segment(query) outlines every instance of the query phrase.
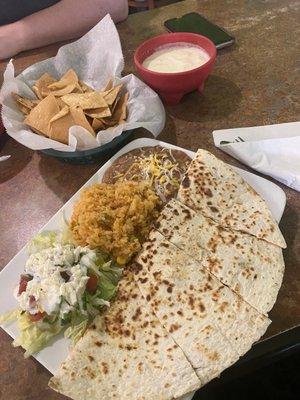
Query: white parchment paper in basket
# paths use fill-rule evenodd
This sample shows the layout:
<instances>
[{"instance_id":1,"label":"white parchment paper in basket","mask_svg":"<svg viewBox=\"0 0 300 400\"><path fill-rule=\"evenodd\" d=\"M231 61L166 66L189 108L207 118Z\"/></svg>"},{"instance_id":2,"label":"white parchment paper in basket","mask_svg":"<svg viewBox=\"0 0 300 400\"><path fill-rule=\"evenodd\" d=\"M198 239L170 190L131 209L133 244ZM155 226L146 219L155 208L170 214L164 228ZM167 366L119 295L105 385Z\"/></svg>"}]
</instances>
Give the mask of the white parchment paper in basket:
<instances>
[{"instance_id":1,"label":"white parchment paper in basket","mask_svg":"<svg viewBox=\"0 0 300 400\"><path fill-rule=\"evenodd\" d=\"M124 63L120 41L116 27L108 14L96 26L80 39L70 44L61 47L56 56L35 64L29 67L16 77L14 75L14 68L12 59L8 64L4 74L4 79L0 94L0 100L3 104L2 113L3 122L8 134L22 144L34 150L50 148L62 151L84 150L97 147L110 141L124 131L139 127L143 127L148 130L156 137L164 127L165 121L165 113L164 108L157 94L134 75L130 75L120 78ZM96 89L102 89L110 78L114 79L115 84L124 83L125 90L129 92L128 115L126 123L108 131L100 131L94 139L84 128L77 126L71 127L69 131L69 146L36 134L23 124L24 117L11 97L11 93L15 92L22 96L30 98L37 98L31 88L34 83L43 73L47 72L56 78L60 78L69 68L73 68L81 80Z\"/></svg>"}]
</instances>

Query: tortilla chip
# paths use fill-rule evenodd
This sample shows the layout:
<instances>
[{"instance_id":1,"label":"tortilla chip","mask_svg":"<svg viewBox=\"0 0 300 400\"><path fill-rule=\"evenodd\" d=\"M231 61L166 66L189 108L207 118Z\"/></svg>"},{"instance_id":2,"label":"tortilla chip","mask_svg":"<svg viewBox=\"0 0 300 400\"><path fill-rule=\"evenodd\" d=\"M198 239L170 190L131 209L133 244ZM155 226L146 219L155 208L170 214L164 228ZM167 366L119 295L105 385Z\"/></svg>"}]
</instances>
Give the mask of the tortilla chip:
<instances>
[{"instance_id":1,"label":"tortilla chip","mask_svg":"<svg viewBox=\"0 0 300 400\"><path fill-rule=\"evenodd\" d=\"M80 94L84 92L83 91L81 86L78 82L75 86L74 91L73 89L72 93L76 93Z\"/></svg>"},{"instance_id":2,"label":"tortilla chip","mask_svg":"<svg viewBox=\"0 0 300 400\"><path fill-rule=\"evenodd\" d=\"M21 114L28 115L30 113L31 109L30 109L25 106L21 104L18 104L18 106L19 110L23 113Z\"/></svg>"},{"instance_id":3,"label":"tortilla chip","mask_svg":"<svg viewBox=\"0 0 300 400\"><path fill-rule=\"evenodd\" d=\"M77 75L73 69L69 69L61 78L60 80L54 83L48 85L49 89L54 91L57 90L62 89L69 85L75 85L78 83L78 79Z\"/></svg>"},{"instance_id":4,"label":"tortilla chip","mask_svg":"<svg viewBox=\"0 0 300 400\"><path fill-rule=\"evenodd\" d=\"M56 81L57 80L47 73L44 73L35 83L35 84L32 89L34 89L33 90L39 99L41 99L41 100L49 95L51 91L50 90L48 87L50 85L56 82Z\"/></svg>"},{"instance_id":5,"label":"tortilla chip","mask_svg":"<svg viewBox=\"0 0 300 400\"><path fill-rule=\"evenodd\" d=\"M113 81L111 78L107 83L104 89L103 88L103 92L105 92L110 91L113 87Z\"/></svg>"},{"instance_id":6,"label":"tortilla chip","mask_svg":"<svg viewBox=\"0 0 300 400\"><path fill-rule=\"evenodd\" d=\"M49 121L60 111L59 106L54 95L51 94L45 98L46 99L41 100L37 106L33 108L27 116L24 121L25 124L34 129L37 130L46 136L49 136Z\"/></svg>"},{"instance_id":7,"label":"tortilla chip","mask_svg":"<svg viewBox=\"0 0 300 400\"><path fill-rule=\"evenodd\" d=\"M125 94L121 96L115 104L114 106L113 115L113 119L116 121L120 124L121 122L119 121L125 121L127 116L127 104L129 95L130 94L126 93Z\"/></svg>"},{"instance_id":8,"label":"tortilla chip","mask_svg":"<svg viewBox=\"0 0 300 400\"><path fill-rule=\"evenodd\" d=\"M16 93L12 93L12 96L13 98L17 103L21 111L23 112L22 109L28 109L26 110L28 111L23 113L28 114L32 108L33 109L40 101L41 100L37 100L25 98L21 96Z\"/></svg>"},{"instance_id":9,"label":"tortilla chip","mask_svg":"<svg viewBox=\"0 0 300 400\"><path fill-rule=\"evenodd\" d=\"M26 116L24 122L35 132L39 134L44 135L60 142L68 144L69 134L69 127L76 125L84 128L95 137L95 131L106 129L111 129L120 124L125 122L127 112L126 107L128 99L128 94L120 95L123 85L121 84L114 87L112 78L107 83L103 92L93 90L90 86L79 80L77 74L73 69L69 69L58 81L48 74L43 74L36 82L33 88L39 99L40 100L34 100L23 98L17 94L13 95L20 109Z\"/></svg>"},{"instance_id":10,"label":"tortilla chip","mask_svg":"<svg viewBox=\"0 0 300 400\"><path fill-rule=\"evenodd\" d=\"M95 90L93 89L88 85L85 83L81 81L79 81L79 84L81 88L82 92L86 93L91 92L92 92Z\"/></svg>"},{"instance_id":11,"label":"tortilla chip","mask_svg":"<svg viewBox=\"0 0 300 400\"><path fill-rule=\"evenodd\" d=\"M87 130L95 137L95 133L93 128L92 127L89 123L83 111L80 107L70 107L70 111L72 116L74 120L74 125L78 125L81 126Z\"/></svg>"},{"instance_id":12,"label":"tortilla chip","mask_svg":"<svg viewBox=\"0 0 300 400\"><path fill-rule=\"evenodd\" d=\"M65 104L62 99L60 98L62 97L56 97L57 104L59 105L60 109L64 108L66 106L66 102Z\"/></svg>"},{"instance_id":13,"label":"tortilla chip","mask_svg":"<svg viewBox=\"0 0 300 400\"><path fill-rule=\"evenodd\" d=\"M97 119L106 117L110 117L112 115L110 110L107 106L107 108L101 107L103 108L89 109L84 110L84 113L89 116L93 118L97 118Z\"/></svg>"},{"instance_id":14,"label":"tortilla chip","mask_svg":"<svg viewBox=\"0 0 300 400\"><path fill-rule=\"evenodd\" d=\"M95 92L83 93L82 94L76 93L71 93L62 97L62 99L67 105L72 106L78 106L80 107L84 110L89 109L96 109L101 108L108 109L108 106L103 97L99 92L93 91Z\"/></svg>"},{"instance_id":15,"label":"tortilla chip","mask_svg":"<svg viewBox=\"0 0 300 400\"><path fill-rule=\"evenodd\" d=\"M104 130L105 129L105 125L104 124L100 119L94 118L92 124L92 128L93 128L95 132L97 132L101 130Z\"/></svg>"},{"instance_id":16,"label":"tortilla chip","mask_svg":"<svg viewBox=\"0 0 300 400\"><path fill-rule=\"evenodd\" d=\"M49 85L48 84L48 88L51 92L53 94L58 97L63 96L70 93L77 87L78 87L78 79L77 75L73 69L69 69L62 77L60 80Z\"/></svg>"},{"instance_id":17,"label":"tortilla chip","mask_svg":"<svg viewBox=\"0 0 300 400\"><path fill-rule=\"evenodd\" d=\"M125 123L127 115L127 103L129 95L130 94L126 93L120 97L117 101L114 106L114 111L112 116L110 117L105 117L101 119L101 120L106 127L113 128L121 124Z\"/></svg>"},{"instance_id":18,"label":"tortilla chip","mask_svg":"<svg viewBox=\"0 0 300 400\"><path fill-rule=\"evenodd\" d=\"M49 126L49 137L54 140L58 141L65 144L68 144L69 132L69 128L74 125L74 120L70 112L70 111L69 107L67 110L67 114L60 113L60 112L55 115L50 121Z\"/></svg>"},{"instance_id":19,"label":"tortilla chip","mask_svg":"<svg viewBox=\"0 0 300 400\"><path fill-rule=\"evenodd\" d=\"M107 130L108 127L113 127L117 125L117 121L115 121L115 120L108 117L109 118L102 118L100 119L105 126Z\"/></svg>"},{"instance_id":20,"label":"tortilla chip","mask_svg":"<svg viewBox=\"0 0 300 400\"><path fill-rule=\"evenodd\" d=\"M51 118L49 122L50 124L59 119L67 115L70 111L68 106L63 107L56 115L55 115Z\"/></svg>"},{"instance_id":21,"label":"tortilla chip","mask_svg":"<svg viewBox=\"0 0 300 400\"><path fill-rule=\"evenodd\" d=\"M123 84L121 84L113 88L108 91L102 93L102 96L103 94L105 100L109 106L113 105L113 104L123 87Z\"/></svg>"},{"instance_id":22,"label":"tortilla chip","mask_svg":"<svg viewBox=\"0 0 300 400\"><path fill-rule=\"evenodd\" d=\"M81 126L90 132L95 137L95 132L88 122L82 110L78 107L66 107L58 112L50 121L49 126L50 138L66 144L68 144L69 136L69 130L71 126L77 125Z\"/></svg>"},{"instance_id":23,"label":"tortilla chip","mask_svg":"<svg viewBox=\"0 0 300 400\"><path fill-rule=\"evenodd\" d=\"M51 90L51 93L57 97L61 97L68 94L72 93L75 88L76 88L76 84L70 84L61 89L55 90Z\"/></svg>"}]
</instances>

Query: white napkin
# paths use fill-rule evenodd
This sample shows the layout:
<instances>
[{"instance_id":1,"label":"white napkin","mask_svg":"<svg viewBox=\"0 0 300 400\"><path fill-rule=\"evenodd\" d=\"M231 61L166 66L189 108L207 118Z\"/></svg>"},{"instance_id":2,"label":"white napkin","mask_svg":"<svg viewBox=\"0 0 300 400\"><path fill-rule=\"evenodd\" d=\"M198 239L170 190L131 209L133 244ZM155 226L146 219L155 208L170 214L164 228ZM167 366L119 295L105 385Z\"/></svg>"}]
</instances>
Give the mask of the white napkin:
<instances>
[{"instance_id":1,"label":"white napkin","mask_svg":"<svg viewBox=\"0 0 300 400\"><path fill-rule=\"evenodd\" d=\"M260 172L270 176L275 179L300 192L300 122L287 123L271 125L253 127L219 130L213 132L214 142L215 146L237 159L241 162Z\"/></svg>"},{"instance_id":2,"label":"white napkin","mask_svg":"<svg viewBox=\"0 0 300 400\"><path fill-rule=\"evenodd\" d=\"M132 74L121 78L121 73L124 67L124 63L119 35L111 18L108 14L91 30L85 35L76 41L60 48L56 56L32 65L15 78L12 59L8 64L4 73L3 85L0 92L0 103L3 103L2 116L7 133L20 143L34 150L50 148L63 151L85 150L97 147L110 141L124 131L139 127L143 127L148 130L156 137L164 127L165 121L165 111L161 101L156 93L145 84ZM30 98L37 98L31 88L35 82L43 73L47 72L56 78L60 78L69 68L73 68L81 80L95 89L103 89L109 79L113 78L115 84L124 83L125 87L129 94L128 107L128 115L126 123L108 131L100 131L94 139L84 128L77 126L71 127L69 131L69 146L36 134L23 124L24 117L11 97L11 92L15 92L22 96Z\"/></svg>"}]
</instances>

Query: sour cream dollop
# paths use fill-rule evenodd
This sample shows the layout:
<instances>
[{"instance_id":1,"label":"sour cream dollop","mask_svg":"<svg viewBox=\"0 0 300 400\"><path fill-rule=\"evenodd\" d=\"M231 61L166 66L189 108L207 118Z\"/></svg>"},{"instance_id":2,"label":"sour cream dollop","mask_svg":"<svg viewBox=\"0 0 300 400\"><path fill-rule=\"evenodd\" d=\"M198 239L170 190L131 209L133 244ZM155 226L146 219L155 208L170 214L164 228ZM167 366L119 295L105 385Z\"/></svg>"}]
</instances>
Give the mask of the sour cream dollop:
<instances>
[{"instance_id":1,"label":"sour cream dollop","mask_svg":"<svg viewBox=\"0 0 300 400\"><path fill-rule=\"evenodd\" d=\"M166 45L162 46L155 52L150 56L146 58L143 62L143 66L147 69L155 72L170 73L175 73L182 72L194 69L199 67L206 63L209 59L209 55L205 50L198 46L192 45L188 43L181 43L181 42L174 45Z\"/></svg>"},{"instance_id":2,"label":"sour cream dollop","mask_svg":"<svg viewBox=\"0 0 300 400\"><path fill-rule=\"evenodd\" d=\"M57 311L61 317L74 309L81 300L84 291L89 277L87 274L87 268L81 261L82 257L87 256L93 258L95 255L93 251L87 248L79 247L76 248L71 245L62 245L58 244L53 247L45 249L31 255L27 261L24 270L27 275L31 277L27 284L26 290L19 294L17 292L18 288L16 288L15 295L21 309L32 314L39 312L45 312L49 315Z\"/></svg>"}]
</instances>

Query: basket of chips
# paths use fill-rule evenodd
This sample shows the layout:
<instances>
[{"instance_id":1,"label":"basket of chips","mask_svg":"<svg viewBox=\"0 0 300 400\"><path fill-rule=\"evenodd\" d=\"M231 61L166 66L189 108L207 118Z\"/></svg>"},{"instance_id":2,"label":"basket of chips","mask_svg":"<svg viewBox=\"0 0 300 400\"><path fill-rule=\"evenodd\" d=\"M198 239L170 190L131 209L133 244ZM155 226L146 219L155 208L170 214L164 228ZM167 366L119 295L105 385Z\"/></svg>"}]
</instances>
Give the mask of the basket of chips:
<instances>
[{"instance_id":1,"label":"basket of chips","mask_svg":"<svg viewBox=\"0 0 300 400\"><path fill-rule=\"evenodd\" d=\"M107 154L117 151L128 141L135 128L143 127L150 131L154 136L158 135L164 126L165 114L163 106L157 94L132 74L121 78L124 62L119 37L114 24L108 15L89 32L77 41L60 48L56 56L33 65L15 77L12 59L8 64L4 76L4 82L0 92L3 104L2 116L4 125L8 134L23 145L69 162L82 163L95 161Z\"/></svg>"}]
</instances>

